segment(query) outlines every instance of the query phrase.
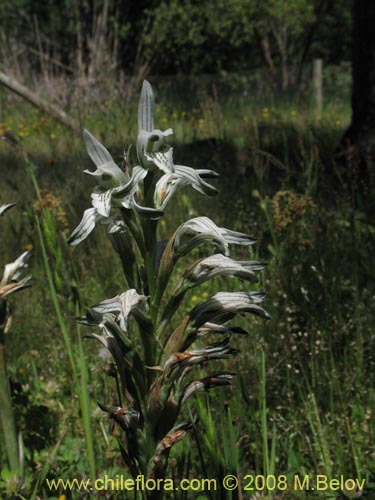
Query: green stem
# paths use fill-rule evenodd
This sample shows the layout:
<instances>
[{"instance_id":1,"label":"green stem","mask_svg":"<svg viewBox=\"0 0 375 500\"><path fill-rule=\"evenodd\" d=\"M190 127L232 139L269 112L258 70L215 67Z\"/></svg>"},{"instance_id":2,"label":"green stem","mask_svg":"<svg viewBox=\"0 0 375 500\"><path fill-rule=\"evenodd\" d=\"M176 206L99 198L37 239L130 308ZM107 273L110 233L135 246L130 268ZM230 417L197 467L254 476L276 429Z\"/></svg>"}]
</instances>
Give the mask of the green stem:
<instances>
[{"instance_id":1,"label":"green stem","mask_svg":"<svg viewBox=\"0 0 375 500\"><path fill-rule=\"evenodd\" d=\"M18 443L14 412L13 411L6 369L5 356L5 351L4 332L3 328L0 328L0 409L1 407L0 416L1 424L3 432L9 465L10 469L18 474L20 468Z\"/></svg>"},{"instance_id":2,"label":"green stem","mask_svg":"<svg viewBox=\"0 0 375 500\"><path fill-rule=\"evenodd\" d=\"M260 392L261 420L262 435L263 449L263 472L265 475L269 474L269 463L268 440L267 415L266 389L266 365L265 354L264 349L262 349L261 356L261 369Z\"/></svg>"}]
</instances>

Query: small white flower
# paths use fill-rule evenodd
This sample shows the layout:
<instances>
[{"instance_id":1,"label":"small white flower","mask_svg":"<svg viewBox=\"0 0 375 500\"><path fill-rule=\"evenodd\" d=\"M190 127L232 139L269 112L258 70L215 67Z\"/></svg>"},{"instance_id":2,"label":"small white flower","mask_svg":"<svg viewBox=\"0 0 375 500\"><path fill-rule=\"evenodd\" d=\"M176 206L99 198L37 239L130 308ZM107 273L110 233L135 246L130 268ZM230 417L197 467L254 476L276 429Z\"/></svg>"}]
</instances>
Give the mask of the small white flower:
<instances>
[{"instance_id":1,"label":"small white flower","mask_svg":"<svg viewBox=\"0 0 375 500\"><path fill-rule=\"evenodd\" d=\"M112 314L114 315L121 328L127 332L128 318L131 313L136 315L141 314L143 315L147 313L148 309L146 296L138 294L134 288L127 291L110 299L105 300L91 307L94 311L103 315Z\"/></svg>"},{"instance_id":2,"label":"small white flower","mask_svg":"<svg viewBox=\"0 0 375 500\"><path fill-rule=\"evenodd\" d=\"M164 174L159 180L156 185L154 199L155 205L160 208L165 209L166 205L176 189L178 185L189 185L202 194L211 196L217 194L217 190L203 179L206 177L218 177L214 171L202 169L196 169L181 165L175 165L173 162L173 148L170 148L165 152L145 153L145 157L156 165Z\"/></svg>"},{"instance_id":3,"label":"small white flower","mask_svg":"<svg viewBox=\"0 0 375 500\"><path fill-rule=\"evenodd\" d=\"M213 242L227 257L229 253L229 245L231 244L248 246L254 244L255 240L245 234L218 227L213 221L206 217L198 217L190 220L183 224L177 229L174 241L174 253L177 258L186 254L203 242Z\"/></svg>"},{"instance_id":4,"label":"small white flower","mask_svg":"<svg viewBox=\"0 0 375 500\"><path fill-rule=\"evenodd\" d=\"M32 276L22 276L25 269L28 265L27 263L32 253L31 251L26 251L13 262L8 264L6 264L2 278L0 282L0 298L3 298L8 295L28 286L27 284L31 277Z\"/></svg>"},{"instance_id":5,"label":"small white flower","mask_svg":"<svg viewBox=\"0 0 375 500\"><path fill-rule=\"evenodd\" d=\"M196 264L192 271L188 273L185 279L194 286L200 285L216 276L238 277L240 279L252 282L257 282L257 277L255 272L262 270L264 266L257 262L253 261L235 261L232 259L221 254L216 254L200 261Z\"/></svg>"},{"instance_id":6,"label":"small white flower","mask_svg":"<svg viewBox=\"0 0 375 500\"><path fill-rule=\"evenodd\" d=\"M190 313L190 318L194 326L198 328L205 327L207 323L223 324L232 319L239 313L251 313L262 317L268 319L270 318L269 314L259 305L264 299L264 294L257 292L219 292L203 303L196 306Z\"/></svg>"},{"instance_id":7,"label":"small white flower","mask_svg":"<svg viewBox=\"0 0 375 500\"><path fill-rule=\"evenodd\" d=\"M128 209L134 208L141 213L152 218L156 218L161 216L162 212L156 209L139 206L134 197L139 189L139 183L147 176L147 170L140 166L135 166L132 170L129 180L123 171L116 165L107 149L91 134L86 129L84 132L84 138L87 150L90 157L98 168L93 172L85 170L85 172L97 178L99 184L91 195L93 208L87 209L84 214L80 224L73 232L68 241L71 245L76 245L85 239L93 230L97 222L106 223L111 216L113 207L122 207Z\"/></svg>"}]
</instances>

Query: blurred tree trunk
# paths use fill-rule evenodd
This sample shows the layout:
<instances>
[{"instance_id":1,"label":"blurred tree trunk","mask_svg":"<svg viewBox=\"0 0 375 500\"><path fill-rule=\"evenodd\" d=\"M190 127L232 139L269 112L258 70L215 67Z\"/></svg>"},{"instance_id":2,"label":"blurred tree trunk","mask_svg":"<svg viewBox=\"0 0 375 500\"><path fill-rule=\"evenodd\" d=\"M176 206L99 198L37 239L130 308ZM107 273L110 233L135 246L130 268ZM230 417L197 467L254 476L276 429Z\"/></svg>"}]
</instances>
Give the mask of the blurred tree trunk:
<instances>
[{"instance_id":1,"label":"blurred tree trunk","mask_svg":"<svg viewBox=\"0 0 375 500\"><path fill-rule=\"evenodd\" d=\"M353 38L352 61L352 117L350 126L344 135L342 142L346 156L352 160L356 160L356 164L359 169L358 174L368 175L369 162L375 160L375 28L375 0L353 0Z\"/></svg>"}]
</instances>

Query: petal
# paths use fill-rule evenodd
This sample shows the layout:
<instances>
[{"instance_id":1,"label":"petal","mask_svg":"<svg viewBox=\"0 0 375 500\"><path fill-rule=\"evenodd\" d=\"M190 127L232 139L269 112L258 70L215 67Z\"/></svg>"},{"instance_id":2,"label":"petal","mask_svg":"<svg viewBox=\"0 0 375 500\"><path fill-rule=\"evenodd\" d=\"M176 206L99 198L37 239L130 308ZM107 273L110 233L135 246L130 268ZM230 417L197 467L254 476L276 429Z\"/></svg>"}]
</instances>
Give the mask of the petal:
<instances>
[{"instance_id":1,"label":"petal","mask_svg":"<svg viewBox=\"0 0 375 500\"><path fill-rule=\"evenodd\" d=\"M164 174L159 180L156 184L155 188L154 197L154 204L162 210L166 210L165 209L170 199L173 195L180 181L174 178L172 174Z\"/></svg>"},{"instance_id":2,"label":"petal","mask_svg":"<svg viewBox=\"0 0 375 500\"><path fill-rule=\"evenodd\" d=\"M120 202L122 198L127 198L133 196L137 192L140 181L144 179L147 175L148 171L140 166L135 166L132 171L132 175L129 181L125 184L120 185L112 190L112 197L119 200Z\"/></svg>"},{"instance_id":3,"label":"petal","mask_svg":"<svg viewBox=\"0 0 375 500\"><path fill-rule=\"evenodd\" d=\"M230 230L225 228L220 228L220 231L223 236L227 242L229 244L233 244L245 246L253 245L257 241L248 235L235 231Z\"/></svg>"},{"instance_id":4,"label":"petal","mask_svg":"<svg viewBox=\"0 0 375 500\"><path fill-rule=\"evenodd\" d=\"M203 194L211 195L215 195L218 191L212 186L203 180L200 176L197 170L193 169L194 168L179 165L175 165L175 176L180 179L185 183L190 185L196 190Z\"/></svg>"},{"instance_id":5,"label":"petal","mask_svg":"<svg viewBox=\"0 0 375 500\"><path fill-rule=\"evenodd\" d=\"M177 229L174 241L174 248L175 252L178 257L183 256L204 241L211 241L217 244L224 253L228 253L228 246L218 227L214 222L207 217L198 217L190 220L183 224Z\"/></svg>"},{"instance_id":6,"label":"petal","mask_svg":"<svg viewBox=\"0 0 375 500\"><path fill-rule=\"evenodd\" d=\"M33 253L31 251L27 251L20 255L13 263L8 263L5 267L3 276L1 280L1 286L3 286L7 283L14 279L14 280L18 280L20 277L20 271L26 267L27 267L27 262L30 257Z\"/></svg>"},{"instance_id":7,"label":"petal","mask_svg":"<svg viewBox=\"0 0 375 500\"><path fill-rule=\"evenodd\" d=\"M252 282L257 282L255 271L263 269L263 266L256 262L252 261L235 261L232 259L221 254L216 254L200 261L186 277L187 280L190 281L192 286L196 286L216 276L221 275L227 276L232 278L235 277Z\"/></svg>"},{"instance_id":8,"label":"petal","mask_svg":"<svg viewBox=\"0 0 375 500\"><path fill-rule=\"evenodd\" d=\"M104 174L109 175L114 178L117 182L122 183L126 182L126 178L125 175L120 168L116 165L107 149L89 132L86 130L84 130L84 139L86 146L87 151L90 157L98 169L97 171L93 172L85 170L86 173L97 176Z\"/></svg>"},{"instance_id":9,"label":"petal","mask_svg":"<svg viewBox=\"0 0 375 500\"><path fill-rule=\"evenodd\" d=\"M140 205L133 199L131 203L131 208L135 208L136 209L138 213L153 220L156 220L160 218L164 215L164 211L158 208L144 207ZM128 208L130 207L126 207L124 208ZM125 206L124 203L123 206Z\"/></svg>"},{"instance_id":10,"label":"petal","mask_svg":"<svg viewBox=\"0 0 375 500\"><path fill-rule=\"evenodd\" d=\"M27 276L20 281L14 282L4 285L0 285L0 298L5 298L5 297L14 293L30 286L26 283L31 279L31 276Z\"/></svg>"},{"instance_id":11,"label":"petal","mask_svg":"<svg viewBox=\"0 0 375 500\"><path fill-rule=\"evenodd\" d=\"M269 314L261 307L258 304L262 302L265 294L258 292L219 292L205 302L197 305L191 312L190 316L193 323L198 328L203 326L208 322L222 324L230 320L238 313L251 313L266 319L270 318Z\"/></svg>"},{"instance_id":12,"label":"petal","mask_svg":"<svg viewBox=\"0 0 375 500\"><path fill-rule=\"evenodd\" d=\"M73 232L69 238L68 243L72 245L77 245L82 241L87 238L88 235L92 232L95 227L96 223L101 217L97 212L96 208L92 208L85 210L82 220L78 226Z\"/></svg>"},{"instance_id":13,"label":"petal","mask_svg":"<svg viewBox=\"0 0 375 500\"><path fill-rule=\"evenodd\" d=\"M10 204L5 204L0 206L0 216L3 216L7 210L8 210L17 204L15 203L8 203Z\"/></svg>"},{"instance_id":14,"label":"petal","mask_svg":"<svg viewBox=\"0 0 375 500\"><path fill-rule=\"evenodd\" d=\"M144 130L150 132L153 130L154 126L153 118L154 110L154 97L152 87L148 81L144 80L138 107L138 130Z\"/></svg>"}]
</instances>

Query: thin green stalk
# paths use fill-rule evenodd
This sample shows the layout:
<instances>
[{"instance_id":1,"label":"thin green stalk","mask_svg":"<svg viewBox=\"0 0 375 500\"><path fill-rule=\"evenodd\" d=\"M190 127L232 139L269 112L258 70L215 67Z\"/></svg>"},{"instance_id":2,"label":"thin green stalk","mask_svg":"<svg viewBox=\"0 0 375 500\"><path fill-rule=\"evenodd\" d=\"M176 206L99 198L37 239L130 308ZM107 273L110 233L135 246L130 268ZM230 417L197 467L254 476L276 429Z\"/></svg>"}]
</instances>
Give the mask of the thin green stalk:
<instances>
[{"instance_id":1,"label":"thin green stalk","mask_svg":"<svg viewBox=\"0 0 375 500\"><path fill-rule=\"evenodd\" d=\"M317 405L316 399L314 394L311 395L312 412L308 411L308 418L310 425L311 430L315 438L318 445L321 456L321 461L323 462L325 469L325 473L328 477L332 477L331 475L332 471L331 469L329 448L328 443L324 434L324 428L321 422Z\"/></svg>"},{"instance_id":2,"label":"thin green stalk","mask_svg":"<svg viewBox=\"0 0 375 500\"><path fill-rule=\"evenodd\" d=\"M353 459L356 471L356 476L360 481L362 478L361 467L359 462L358 455L355 444L353 438L349 420L346 417L346 425L350 443L351 449L352 449Z\"/></svg>"},{"instance_id":3,"label":"thin green stalk","mask_svg":"<svg viewBox=\"0 0 375 500\"><path fill-rule=\"evenodd\" d=\"M39 498L38 493L41 484L43 484L51 467L58 450L66 435L68 431L64 431L52 451L49 455L39 475L32 495L30 500L34 500L37 498Z\"/></svg>"},{"instance_id":4,"label":"thin green stalk","mask_svg":"<svg viewBox=\"0 0 375 500\"><path fill-rule=\"evenodd\" d=\"M260 392L260 401L261 423L262 436L263 450L263 471L265 475L269 475L269 462L268 439L267 416L266 388L266 368L265 353L263 348L261 354L261 369Z\"/></svg>"},{"instance_id":5,"label":"thin green stalk","mask_svg":"<svg viewBox=\"0 0 375 500\"><path fill-rule=\"evenodd\" d=\"M83 348L79 325L77 324L78 354L78 360L80 371L80 390L79 394L83 425L85 436L87 451L87 456L92 480L95 479L96 466L95 455L94 442L92 430L90 410L90 399L88 389L88 377L87 360Z\"/></svg>"},{"instance_id":6,"label":"thin green stalk","mask_svg":"<svg viewBox=\"0 0 375 500\"><path fill-rule=\"evenodd\" d=\"M86 390L82 391L82 387L80 383L76 362L73 352L73 347L71 339L63 317L56 290L52 277L52 273L48 259L42 231L40 224L39 219L35 217L42 253L47 279L59 326L62 334L72 371L73 379L73 385L79 396L84 428L91 477L95 479L96 470L94 456L93 438L91 432L87 429L90 425L88 395L85 394ZM84 384L87 382L87 375L81 373L82 378L81 383ZM83 365L82 358L80 358L80 368L86 369Z\"/></svg>"},{"instance_id":7,"label":"thin green stalk","mask_svg":"<svg viewBox=\"0 0 375 500\"><path fill-rule=\"evenodd\" d=\"M69 333L65 324L60 306L57 295L55 286L53 280L51 268L49 263L43 235L39 220L36 216L35 220L38 232L39 239L41 247L43 260L46 273L47 277L48 284L51 294L52 301L55 309L58 321L59 326L62 333L65 345L68 355L73 374L73 381L76 387L78 387L78 378L76 365L74 359L72 344Z\"/></svg>"},{"instance_id":8,"label":"thin green stalk","mask_svg":"<svg viewBox=\"0 0 375 500\"><path fill-rule=\"evenodd\" d=\"M0 329L0 409L0 418L2 427L9 466L11 470L18 474L20 466L19 459L19 452L17 434L15 422L15 418L10 397L10 392L6 370L5 359L5 346L3 341L4 335L3 329Z\"/></svg>"}]
</instances>

